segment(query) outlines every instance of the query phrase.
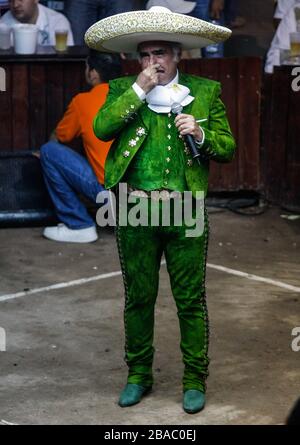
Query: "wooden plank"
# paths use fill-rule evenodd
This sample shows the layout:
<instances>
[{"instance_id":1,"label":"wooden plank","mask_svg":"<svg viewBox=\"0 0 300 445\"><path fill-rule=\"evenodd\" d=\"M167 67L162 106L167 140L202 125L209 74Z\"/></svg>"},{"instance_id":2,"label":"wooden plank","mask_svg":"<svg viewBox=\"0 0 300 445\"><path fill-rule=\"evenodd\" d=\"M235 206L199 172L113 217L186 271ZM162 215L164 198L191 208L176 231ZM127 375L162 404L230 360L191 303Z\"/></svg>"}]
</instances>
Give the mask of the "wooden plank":
<instances>
[{"instance_id":1,"label":"wooden plank","mask_svg":"<svg viewBox=\"0 0 300 445\"><path fill-rule=\"evenodd\" d=\"M185 73L207 78L210 79L218 79L219 75L219 60L215 59L208 60L200 59L186 59L181 62L180 68ZM211 162L210 166L209 185L209 191L216 191L222 188L222 178L221 167L219 163Z\"/></svg>"},{"instance_id":2,"label":"wooden plank","mask_svg":"<svg viewBox=\"0 0 300 445\"><path fill-rule=\"evenodd\" d=\"M272 149L270 143L272 135L272 101L273 75L269 74L264 74L262 79L261 100L261 148L260 146L261 154L261 182L262 190L264 190L265 196L266 198L270 199L270 193L268 187L268 176L269 164L271 160L269 155Z\"/></svg>"},{"instance_id":3,"label":"wooden plank","mask_svg":"<svg viewBox=\"0 0 300 445\"><path fill-rule=\"evenodd\" d=\"M1 66L4 70L6 74L6 80L5 78L6 86L6 91L0 91L0 151L13 151L12 134L12 114L11 105L12 107L11 99L12 92L11 75L11 64L1 64Z\"/></svg>"},{"instance_id":4,"label":"wooden plank","mask_svg":"<svg viewBox=\"0 0 300 445\"><path fill-rule=\"evenodd\" d=\"M136 60L128 60L128 59L122 61L122 70L123 76L127 76L137 74L140 72L140 65L138 61Z\"/></svg>"},{"instance_id":5,"label":"wooden plank","mask_svg":"<svg viewBox=\"0 0 300 445\"><path fill-rule=\"evenodd\" d=\"M46 77L45 66L41 63L29 64L30 72L30 136L30 145L31 149L39 149L48 139L46 123L47 113L46 90Z\"/></svg>"},{"instance_id":6,"label":"wooden plank","mask_svg":"<svg viewBox=\"0 0 300 445\"><path fill-rule=\"evenodd\" d=\"M241 58L238 63L238 81L237 85L238 109L238 117L239 127L238 131L239 137L239 181L245 190L257 190L260 186L260 158L259 154L260 140L260 110L261 72L261 60L257 58Z\"/></svg>"},{"instance_id":7,"label":"wooden plank","mask_svg":"<svg viewBox=\"0 0 300 445\"><path fill-rule=\"evenodd\" d=\"M291 87L293 79L291 75L291 68L290 71L287 75L287 82L290 86L289 101L288 122L287 127L286 151L285 175L284 186L282 190L281 201L283 206L299 211L300 207L300 152L299 148L300 140L300 91L296 92Z\"/></svg>"},{"instance_id":8,"label":"wooden plank","mask_svg":"<svg viewBox=\"0 0 300 445\"><path fill-rule=\"evenodd\" d=\"M219 70L220 60L222 59L200 59L200 63L195 63L195 60L188 60L187 63L187 67L189 73L194 74L213 80L219 80Z\"/></svg>"},{"instance_id":9,"label":"wooden plank","mask_svg":"<svg viewBox=\"0 0 300 445\"><path fill-rule=\"evenodd\" d=\"M214 80L218 80L221 81L222 87L222 99L225 103L228 116L236 136L237 132L237 125L236 121L237 117L236 84L237 74L237 63L235 59L200 59L198 60L186 60L185 72ZM238 186L237 181L237 175L236 171L237 157L236 160L229 164L221 164L213 162L211 164L209 187L211 191L230 190Z\"/></svg>"},{"instance_id":10,"label":"wooden plank","mask_svg":"<svg viewBox=\"0 0 300 445\"><path fill-rule=\"evenodd\" d=\"M46 83L47 87L46 91L47 103L47 135L50 136L51 132L55 129L57 124L62 117L64 112L64 88L63 63L48 63L45 65L46 71Z\"/></svg>"},{"instance_id":11,"label":"wooden plank","mask_svg":"<svg viewBox=\"0 0 300 445\"><path fill-rule=\"evenodd\" d=\"M27 150L30 148L29 139L29 105L28 70L29 66L27 64L17 63L12 65L12 113L11 117L12 121L12 130L13 150Z\"/></svg>"},{"instance_id":12,"label":"wooden plank","mask_svg":"<svg viewBox=\"0 0 300 445\"><path fill-rule=\"evenodd\" d=\"M64 109L66 109L68 105L74 96L86 89L85 74L85 62L71 62L67 64L64 64L63 68L63 72L64 82L63 81L64 89Z\"/></svg>"},{"instance_id":13,"label":"wooden plank","mask_svg":"<svg viewBox=\"0 0 300 445\"><path fill-rule=\"evenodd\" d=\"M275 68L272 81L272 87L271 96L265 99L271 101L270 112L270 116L268 120L271 129L266 129L268 132L268 138L265 142L265 174L267 190L267 196L271 201L278 202L280 201L285 162L286 162L286 144L288 128L288 112L289 106L288 102L289 92L291 87L287 80L286 70L284 68Z\"/></svg>"},{"instance_id":14,"label":"wooden plank","mask_svg":"<svg viewBox=\"0 0 300 445\"><path fill-rule=\"evenodd\" d=\"M238 115L237 110L238 100L236 92L236 88L238 75L238 64L237 59L231 59L225 58L220 60L219 65L219 77L222 87L222 93L221 97L225 105L227 115L233 134L238 146ZM238 172L239 156L239 148L237 151L234 160L227 164L221 164L213 163L212 174L210 184L211 189L216 191L223 190L228 190L242 189L244 185L239 182Z\"/></svg>"},{"instance_id":15,"label":"wooden plank","mask_svg":"<svg viewBox=\"0 0 300 445\"><path fill-rule=\"evenodd\" d=\"M64 100L63 101L63 113L64 113L72 99L78 94L85 91L89 89L89 87L86 82L85 75L85 62L72 62L63 65L63 84L64 88L63 93ZM77 138L69 143L68 146L79 152L83 152L83 147L81 138Z\"/></svg>"},{"instance_id":16,"label":"wooden plank","mask_svg":"<svg viewBox=\"0 0 300 445\"><path fill-rule=\"evenodd\" d=\"M200 59L200 64L194 68L197 68L197 75L213 80L219 81L220 65L220 59ZM223 190L223 182L224 178L222 176L222 168L220 164L212 161L210 164L209 187L209 191L216 191Z\"/></svg>"},{"instance_id":17,"label":"wooden plank","mask_svg":"<svg viewBox=\"0 0 300 445\"><path fill-rule=\"evenodd\" d=\"M236 139L238 139L238 116L237 112L238 100L236 88L238 79L238 59L234 58L230 59L229 58L225 58L220 60L219 71L219 80L221 84L222 88L222 93L221 97L225 105L228 118L231 128Z\"/></svg>"}]
</instances>

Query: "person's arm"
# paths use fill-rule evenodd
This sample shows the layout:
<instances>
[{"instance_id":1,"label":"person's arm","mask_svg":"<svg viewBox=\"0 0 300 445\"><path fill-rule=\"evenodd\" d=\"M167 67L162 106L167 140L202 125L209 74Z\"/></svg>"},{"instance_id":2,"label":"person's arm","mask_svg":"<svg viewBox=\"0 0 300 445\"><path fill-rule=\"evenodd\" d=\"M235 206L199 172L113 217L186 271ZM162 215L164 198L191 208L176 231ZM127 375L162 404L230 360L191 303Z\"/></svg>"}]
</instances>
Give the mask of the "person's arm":
<instances>
[{"instance_id":1,"label":"person's arm","mask_svg":"<svg viewBox=\"0 0 300 445\"><path fill-rule=\"evenodd\" d=\"M221 86L218 82L215 87L211 103L209 115L209 126L204 128L205 136L204 143L200 149L208 158L218 162L229 162L233 159L236 147L236 144L232 134L226 114L225 106L220 98L221 90Z\"/></svg>"},{"instance_id":2,"label":"person's arm","mask_svg":"<svg viewBox=\"0 0 300 445\"><path fill-rule=\"evenodd\" d=\"M124 89L120 88L123 82L119 80L110 82L110 87L108 96L106 102L97 115L94 120L94 132L96 136L104 141L108 141L115 138L120 131L133 119L138 109L143 105L143 101L147 93L153 89L158 83L158 75L157 70L159 66L158 64L149 63L149 64L138 76L135 83L124 92Z\"/></svg>"},{"instance_id":3,"label":"person's arm","mask_svg":"<svg viewBox=\"0 0 300 445\"><path fill-rule=\"evenodd\" d=\"M67 143L71 142L75 138L81 136L81 130L80 117L76 105L76 98L74 98L69 105L63 117L56 127L55 131L55 135L58 141L62 143Z\"/></svg>"},{"instance_id":4,"label":"person's arm","mask_svg":"<svg viewBox=\"0 0 300 445\"><path fill-rule=\"evenodd\" d=\"M212 0L211 3L210 10L210 14L211 18L218 20L222 19L221 18L222 13L224 9L224 0Z\"/></svg>"},{"instance_id":5,"label":"person's arm","mask_svg":"<svg viewBox=\"0 0 300 445\"><path fill-rule=\"evenodd\" d=\"M115 138L118 134L128 123L134 116L137 110L142 106L143 102L131 86L125 91L121 90L115 82L111 80L108 97L103 107L99 111L94 119L93 126L95 135L100 139L104 141L109 141Z\"/></svg>"},{"instance_id":6,"label":"person's arm","mask_svg":"<svg viewBox=\"0 0 300 445\"><path fill-rule=\"evenodd\" d=\"M266 58L265 71L267 73L273 73L274 66L280 66L280 50L290 50L290 38L289 36L290 32L294 32L296 29L296 23L293 8L284 16L279 25L272 41Z\"/></svg>"}]
</instances>

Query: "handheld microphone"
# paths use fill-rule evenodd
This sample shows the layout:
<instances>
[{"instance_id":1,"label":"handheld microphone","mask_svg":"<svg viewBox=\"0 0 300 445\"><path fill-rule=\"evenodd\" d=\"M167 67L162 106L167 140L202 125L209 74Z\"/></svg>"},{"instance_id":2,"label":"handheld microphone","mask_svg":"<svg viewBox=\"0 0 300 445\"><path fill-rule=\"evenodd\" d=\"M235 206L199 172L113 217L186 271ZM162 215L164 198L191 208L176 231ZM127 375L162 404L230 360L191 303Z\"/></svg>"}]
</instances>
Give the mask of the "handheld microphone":
<instances>
[{"instance_id":1,"label":"handheld microphone","mask_svg":"<svg viewBox=\"0 0 300 445\"><path fill-rule=\"evenodd\" d=\"M188 134L183 136L185 142L188 147L188 148L193 159L196 159L199 165L201 165L201 158L202 156L200 152L199 152L194 139L192 135ZM171 112L176 115L177 115L181 114L183 107L180 103L178 103L174 102L171 107Z\"/></svg>"}]
</instances>

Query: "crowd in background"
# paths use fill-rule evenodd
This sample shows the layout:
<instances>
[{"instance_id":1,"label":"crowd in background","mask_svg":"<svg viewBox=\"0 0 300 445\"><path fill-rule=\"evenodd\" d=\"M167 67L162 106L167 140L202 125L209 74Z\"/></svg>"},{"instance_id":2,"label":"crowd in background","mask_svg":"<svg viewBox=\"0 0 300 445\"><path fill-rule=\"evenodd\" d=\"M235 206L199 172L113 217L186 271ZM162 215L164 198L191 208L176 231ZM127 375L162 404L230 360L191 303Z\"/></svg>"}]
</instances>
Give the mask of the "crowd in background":
<instances>
[{"instance_id":1,"label":"crowd in background","mask_svg":"<svg viewBox=\"0 0 300 445\"><path fill-rule=\"evenodd\" d=\"M19 22L24 23L36 23L40 30L39 45L53 45L55 29L64 25L69 31L69 38L68 45L84 45L84 35L87 29L98 20L116 14L136 10L149 9L153 6L165 6L174 12L183 13L208 21L212 21L217 24L233 27L241 26L243 23L238 15L238 0L197 0L193 1L177 0L74 0L57 1L40 0L37 5L37 0L13 0L9 2L0 0L0 6L2 10L2 15L0 22L11 26ZM206 57L223 57L223 44L209 46L201 54Z\"/></svg>"},{"instance_id":2,"label":"crowd in background","mask_svg":"<svg viewBox=\"0 0 300 445\"><path fill-rule=\"evenodd\" d=\"M0 0L0 9L1 13L0 22L11 26L18 22L27 23L36 23L40 30L39 45L53 45L55 29L63 26L69 30L68 45L84 45L84 35L86 31L92 24L101 19L116 14L136 10L148 9L153 6L164 6L175 12L186 14L232 28L240 27L245 24L245 19L239 15L239 0L125 0L72 0L58 1L40 0L37 5L37 0ZM273 73L274 66L283 64L289 56L291 45L291 33L300 33L300 18L295 16L295 6L300 5L300 0L274 0L274 36L266 56L265 72ZM223 44L214 44L203 49L201 55L205 57L222 57L224 53ZM21 8L30 10L30 14L21 14ZM34 11L38 9L38 20ZM200 57L199 51L193 57Z\"/></svg>"},{"instance_id":3,"label":"crowd in background","mask_svg":"<svg viewBox=\"0 0 300 445\"><path fill-rule=\"evenodd\" d=\"M286 63L293 64L292 39L296 40L296 48L300 46L300 0L278 0L276 3L276 7L274 16L276 31L266 57L265 72L271 74L274 70L274 66L279 66ZM300 64L300 54L294 53L294 64Z\"/></svg>"},{"instance_id":4,"label":"crowd in background","mask_svg":"<svg viewBox=\"0 0 300 445\"><path fill-rule=\"evenodd\" d=\"M84 34L87 28L100 19L115 14L130 11L137 9L148 9L153 6L163 6L168 8L174 12L185 13L207 21L213 20L220 24L225 24L229 26L238 26L238 17L237 8L238 0L195 0L194 2L181 0L126 0L126 2L119 0L76 0L68 1L65 2L65 12L71 23L74 35L75 44L82 44ZM222 48L219 48L219 56L222 56Z\"/></svg>"}]
</instances>

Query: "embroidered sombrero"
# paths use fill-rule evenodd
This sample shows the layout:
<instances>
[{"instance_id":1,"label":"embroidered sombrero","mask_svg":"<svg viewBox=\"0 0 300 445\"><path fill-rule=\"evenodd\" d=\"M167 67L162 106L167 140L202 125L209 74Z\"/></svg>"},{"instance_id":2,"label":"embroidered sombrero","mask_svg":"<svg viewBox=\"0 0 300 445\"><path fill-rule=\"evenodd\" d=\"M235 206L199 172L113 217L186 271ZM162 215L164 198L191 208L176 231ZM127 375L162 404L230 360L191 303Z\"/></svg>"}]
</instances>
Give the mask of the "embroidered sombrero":
<instances>
[{"instance_id":1,"label":"embroidered sombrero","mask_svg":"<svg viewBox=\"0 0 300 445\"><path fill-rule=\"evenodd\" d=\"M148 10L134 11L114 15L101 20L90 27L85 34L85 41L88 47L99 51L114 52L123 52L127 53L136 52L138 43L149 41L163 41L176 42L181 44L183 49L191 50L204 47L211 44L221 42L229 38L231 34L231 30L225 27L216 25L196 18L177 13L173 13L169 9L162 7L153 7Z\"/></svg>"}]
</instances>

